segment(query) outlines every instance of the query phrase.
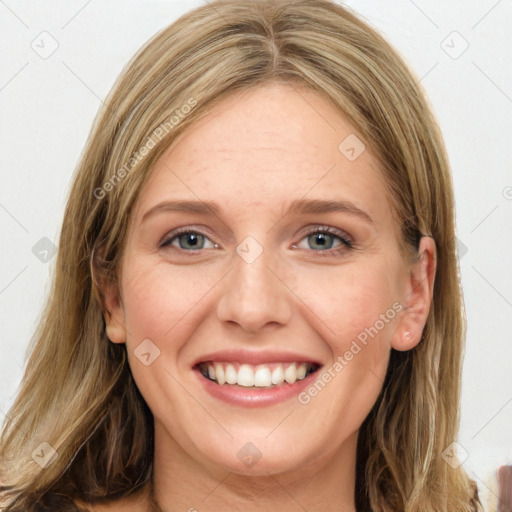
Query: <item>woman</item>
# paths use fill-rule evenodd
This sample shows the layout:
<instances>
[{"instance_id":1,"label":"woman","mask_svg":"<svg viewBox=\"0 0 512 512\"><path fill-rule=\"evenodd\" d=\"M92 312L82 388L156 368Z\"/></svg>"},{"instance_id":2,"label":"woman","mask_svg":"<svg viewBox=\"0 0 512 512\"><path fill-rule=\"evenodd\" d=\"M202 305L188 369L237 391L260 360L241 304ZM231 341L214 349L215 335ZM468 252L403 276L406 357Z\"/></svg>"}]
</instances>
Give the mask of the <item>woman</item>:
<instances>
[{"instance_id":1,"label":"woman","mask_svg":"<svg viewBox=\"0 0 512 512\"><path fill-rule=\"evenodd\" d=\"M336 3L318 0L241 2L220 0L195 10L155 36L134 58L117 82L97 119L76 174L63 222L53 287L17 399L8 415L1 441L3 506L9 511L30 510L242 510L481 511L476 486L452 457L457 430L464 323L455 250L453 192L447 159L439 131L420 89L400 58L377 33Z\"/></svg>"}]
</instances>

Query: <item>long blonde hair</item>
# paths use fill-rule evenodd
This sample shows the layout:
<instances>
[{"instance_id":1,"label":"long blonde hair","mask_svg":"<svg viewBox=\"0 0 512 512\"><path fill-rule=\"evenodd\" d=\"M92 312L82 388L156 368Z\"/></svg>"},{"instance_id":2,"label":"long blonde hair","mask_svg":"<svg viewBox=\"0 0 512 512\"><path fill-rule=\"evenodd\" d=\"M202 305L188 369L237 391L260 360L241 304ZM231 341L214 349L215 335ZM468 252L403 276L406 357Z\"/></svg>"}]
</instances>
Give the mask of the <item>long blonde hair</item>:
<instances>
[{"instance_id":1,"label":"long blonde hair","mask_svg":"<svg viewBox=\"0 0 512 512\"><path fill-rule=\"evenodd\" d=\"M329 0L216 0L187 14L152 38L130 61L98 114L77 169L64 218L50 294L40 324L32 339L30 356L17 397L6 418L0 440L2 505L13 511L73 508L70 497L88 502L130 495L151 480L153 452L153 419L132 378L124 345L112 344L106 337L101 282L117 280L130 212L158 157L180 133L232 93L273 81L306 86L325 97L350 120L381 159L384 176L404 247L415 247L421 234L434 237L438 255L432 307L419 346L407 352L392 351L387 376L378 400L360 428L357 458L356 504L359 512L481 511L476 486L461 467L452 468L443 458L443 452L457 437L459 422L459 398L465 324L455 243L453 193L449 165L439 130L417 81L385 39L348 10ZM35 459L51 457L57 451L45 468Z\"/></svg>"}]
</instances>

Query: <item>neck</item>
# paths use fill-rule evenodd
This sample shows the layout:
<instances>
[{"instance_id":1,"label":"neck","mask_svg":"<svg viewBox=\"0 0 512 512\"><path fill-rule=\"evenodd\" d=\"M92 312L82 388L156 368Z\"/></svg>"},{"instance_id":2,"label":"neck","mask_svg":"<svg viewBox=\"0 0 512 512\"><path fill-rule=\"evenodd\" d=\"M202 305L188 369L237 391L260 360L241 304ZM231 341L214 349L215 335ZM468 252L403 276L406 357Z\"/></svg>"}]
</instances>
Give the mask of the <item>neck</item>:
<instances>
[{"instance_id":1,"label":"neck","mask_svg":"<svg viewBox=\"0 0 512 512\"><path fill-rule=\"evenodd\" d=\"M339 512L356 512L354 497L357 438L357 432L343 443L337 452L316 459L313 463L292 471L255 476L238 474L225 468L217 467L206 461L193 460L169 435L161 423L155 421L155 451L153 473L153 504L154 512L211 512L221 510L252 512L264 510L279 510L283 512L295 512L299 510L335 510Z\"/></svg>"}]
</instances>

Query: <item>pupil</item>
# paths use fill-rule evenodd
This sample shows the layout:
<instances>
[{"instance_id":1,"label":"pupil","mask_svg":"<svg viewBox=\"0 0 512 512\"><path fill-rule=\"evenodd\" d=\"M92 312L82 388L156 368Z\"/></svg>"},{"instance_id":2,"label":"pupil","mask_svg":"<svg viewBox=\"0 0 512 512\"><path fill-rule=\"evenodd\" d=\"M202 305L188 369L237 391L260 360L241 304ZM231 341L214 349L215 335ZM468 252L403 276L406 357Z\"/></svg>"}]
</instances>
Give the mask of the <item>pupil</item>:
<instances>
[{"instance_id":1,"label":"pupil","mask_svg":"<svg viewBox=\"0 0 512 512\"><path fill-rule=\"evenodd\" d=\"M328 243L329 237L331 237L332 236L328 234L319 233L312 235L312 238L317 247L321 248L325 248L329 245Z\"/></svg>"},{"instance_id":2,"label":"pupil","mask_svg":"<svg viewBox=\"0 0 512 512\"><path fill-rule=\"evenodd\" d=\"M199 242L199 238L196 234L190 233L182 235L181 239L182 243L186 246L193 247L197 246Z\"/></svg>"}]
</instances>

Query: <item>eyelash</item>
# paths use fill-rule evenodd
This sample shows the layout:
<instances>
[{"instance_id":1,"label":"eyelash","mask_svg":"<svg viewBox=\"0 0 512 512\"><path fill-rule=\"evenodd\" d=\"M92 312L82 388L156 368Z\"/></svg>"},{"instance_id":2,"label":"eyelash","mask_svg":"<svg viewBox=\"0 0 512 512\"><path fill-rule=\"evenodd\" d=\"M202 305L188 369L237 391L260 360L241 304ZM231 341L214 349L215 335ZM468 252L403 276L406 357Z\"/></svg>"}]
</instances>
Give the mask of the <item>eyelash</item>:
<instances>
[{"instance_id":1,"label":"eyelash","mask_svg":"<svg viewBox=\"0 0 512 512\"><path fill-rule=\"evenodd\" d=\"M354 248L353 242L351 240L346 234L334 228L327 226L317 226L302 237L300 241L308 237L317 233L328 234L337 238L341 241L341 245L336 248L333 248L325 250L311 250L316 255L324 257L327 256L331 256L343 255L346 251ZM183 234L191 234L200 235L209 238L208 235L198 230L193 230L188 227L179 228L167 235L163 242L160 243L160 248L164 249L167 248L181 252L196 254L202 250L185 250L171 245L173 241ZM296 244L294 244L293 248L297 248Z\"/></svg>"}]
</instances>

